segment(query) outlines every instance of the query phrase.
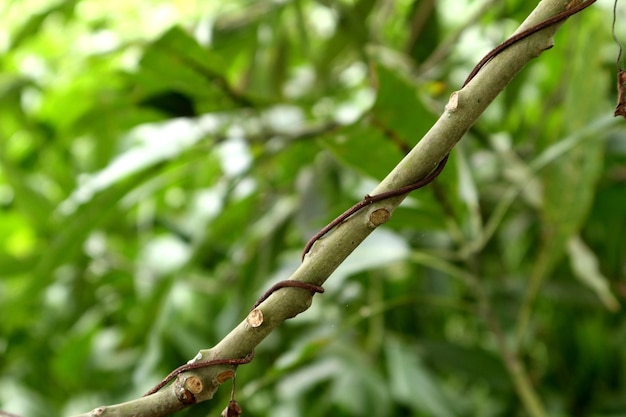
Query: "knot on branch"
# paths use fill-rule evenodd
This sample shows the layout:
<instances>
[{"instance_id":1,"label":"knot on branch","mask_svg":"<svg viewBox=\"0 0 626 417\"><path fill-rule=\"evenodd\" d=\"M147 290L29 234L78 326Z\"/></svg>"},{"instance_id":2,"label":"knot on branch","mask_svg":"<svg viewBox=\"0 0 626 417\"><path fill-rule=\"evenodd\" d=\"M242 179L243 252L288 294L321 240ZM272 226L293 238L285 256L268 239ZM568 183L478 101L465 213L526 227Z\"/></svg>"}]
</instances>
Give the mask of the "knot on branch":
<instances>
[{"instance_id":1,"label":"knot on branch","mask_svg":"<svg viewBox=\"0 0 626 417\"><path fill-rule=\"evenodd\" d=\"M369 214L368 223L368 227L375 228L387 222L390 218L391 214L389 210L385 208L381 208L373 211Z\"/></svg>"}]
</instances>

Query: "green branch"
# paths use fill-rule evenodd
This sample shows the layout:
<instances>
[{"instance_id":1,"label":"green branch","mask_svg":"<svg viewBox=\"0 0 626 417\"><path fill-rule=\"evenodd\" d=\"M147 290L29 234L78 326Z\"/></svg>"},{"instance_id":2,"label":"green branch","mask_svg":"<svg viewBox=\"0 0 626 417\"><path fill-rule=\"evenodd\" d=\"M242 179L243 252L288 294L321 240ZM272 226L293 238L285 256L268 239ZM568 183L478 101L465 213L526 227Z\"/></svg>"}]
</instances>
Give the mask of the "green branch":
<instances>
[{"instance_id":1,"label":"green branch","mask_svg":"<svg viewBox=\"0 0 626 417\"><path fill-rule=\"evenodd\" d=\"M529 61L553 46L553 37L558 28L558 23L518 42L503 51L486 64L469 84L452 95L441 117L413 149L374 190L372 194L387 192L418 181L432 171L463 136L487 107ZM354 214L325 237L317 241L290 279L321 286L334 271L373 230L387 220L406 196L399 196L373 204ZM283 288L273 294L213 348L200 351L194 361L245 357L282 322L308 309L312 300L311 292L301 288ZM220 384L234 375L235 365L220 365L196 369L180 374L175 382L153 395L118 405L97 408L79 416L164 416L186 407L184 392L194 392L193 402L210 400ZM544 415L543 407L519 361L510 355L511 351L505 350L502 354L517 391L529 415L534 417ZM518 33L562 12L569 3L565 0L543 0L520 27ZM376 155L376 149L372 149L372 155Z\"/></svg>"}]
</instances>

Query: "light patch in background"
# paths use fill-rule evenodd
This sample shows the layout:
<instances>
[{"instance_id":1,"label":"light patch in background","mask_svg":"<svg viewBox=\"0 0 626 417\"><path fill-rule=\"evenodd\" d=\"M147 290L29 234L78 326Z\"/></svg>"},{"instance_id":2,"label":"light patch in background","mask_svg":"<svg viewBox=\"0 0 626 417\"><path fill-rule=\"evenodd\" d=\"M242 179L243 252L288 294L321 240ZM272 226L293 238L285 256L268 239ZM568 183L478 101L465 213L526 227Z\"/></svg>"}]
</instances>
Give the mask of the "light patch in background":
<instances>
[{"instance_id":1,"label":"light patch in background","mask_svg":"<svg viewBox=\"0 0 626 417\"><path fill-rule=\"evenodd\" d=\"M106 237L104 233L100 231L95 231L90 234L83 244L83 249L86 255L92 258L97 258L101 257L105 255L107 251L107 244Z\"/></svg>"},{"instance_id":2,"label":"light patch in background","mask_svg":"<svg viewBox=\"0 0 626 417\"><path fill-rule=\"evenodd\" d=\"M110 25L110 29L117 33L123 34L125 39L139 36L146 37L155 37L166 28L184 19L183 11L170 2L162 1L143 2L131 1L123 1L110 3L95 1L83 1L77 3L75 12L78 20L86 22L98 22L106 15L113 13Z\"/></svg>"},{"instance_id":3,"label":"light patch in background","mask_svg":"<svg viewBox=\"0 0 626 417\"><path fill-rule=\"evenodd\" d=\"M357 91L350 100L338 105L335 114L335 121L341 124L350 124L356 122L363 114L366 111L372 106L375 100L376 96L375 92L372 89L364 88Z\"/></svg>"},{"instance_id":4,"label":"light patch in background","mask_svg":"<svg viewBox=\"0 0 626 417\"><path fill-rule=\"evenodd\" d=\"M333 279L329 280L325 285L330 289L338 289L342 286L342 281L347 277L363 271L382 267L401 260L407 259L410 254L410 250L406 240L390 230L379 228L373 234L370 238L364 240L344 262L337 268L333 274Z\"/></svg>"},{"instance_id":5,"label":"light patch in background","mask_svg":"<svg viewBox=\"0 0 626 417\"><path fill-rule=\"evenodd\" d=\"M379 227L369 238L364 240L343 262L333 273L330 279L325 282L324 287L331 291L341 291L345 285L345 279L350 276L365 271L384 267L396 262L408 259L411 252L407 242L395 232ZM294 270L300 266L300 257L293 253L287 253L285 257L285 261L280 268L267 282L267 286L281 280L289 279ZM317 242L323 242L323 238Z\"/></svg>"},{"instance_id":6,"label":"light patch in background","mask_svg":"<svg viewBox=\"0 0 626 417\"><path fill-rule=\"evenodd\" d=\"M567 243L566 247L570 262L570 266L574 274L579 280L596 294L606 308L610 311L615 312L621 308L620 303L611 291L610 280L602 274L599 264L600 263L596 255L585 243L580 236L577 235L570 238Z\"/></svg>"},{"instance_id":7,"label":"light patch in background","mask_svg":"<svg viewBox=\"0 0 626 417\"><path fill-rule=\"evenodd\" d=\"M289 79L283 84L283 94L290 99L295 99L303 96L309 92L314 85L315 79L315 71L311 66L305 65L294 68L291 72Z\"/></svg>"},{"instance_id":8,"label":"light patch in background","mask_svg":"<svg viewBox=\"0 0 626 417\"><path fill-rule=\"evenodd\" d=\"M181 225L188 234L194 239L200 239L204 236L206 224L212 219L220 213L223 207L223 200L226 189L225 183L221 182L214 187L196 191L192 196L189 202L189 206L187 212L181 219Z\"/></svg>"},{"instance_id":9,"label":"light patch in background","mask_svg":"<svg viewBox=\"0 0 626 417\"><path fill-rule=\"evenodd\" d=\"M203 46L207 47L211 45L213 36L214 18L206 14L202 14L204 15L199 19L197 24L194 30L194 36L198 43Z\"/></svg>"},{"instance_id":10,"label":"light patch in background","mask_svg":"<svg viewBox=\"0 0 626 417\"><path fill-rule=\"evenodd\" d=\"M183 207L187 200L187 193L183 188L179 187L175 187L171 188L168 188L165 193L165 201L168 206L172 208L178 209Z\"/></svg>"},{"instance_id":11,"label":"light patch in background","mask_svg":"<svg viewBox=\"0 0 626 417\"><path fill-rule=\"evenodd\" d=\"M188 260L191 254L189 246L176 237L169 235L152 238L144 247L140 256L140 262L147 266L151 271L165 275L181 269Z\"/></svg>"},{"instance_id":12,"label":"light patch in background","mask_svg":"<svg viewBox=\"0 0 626 417\"><path fill-rule=\"evenodd\" d=\"M142 50L138 47L129 46L123 50L120 57L120 68L132 72L137 71L139 67L139 63L141 59L142 55Z\"/></svg>"},{"instance_id":13,"label":"light patch in background","mask_svg":"<svg viewBox=\"0 0 626 417\"><path fill-rule=\"evenodd\" d=\"M40 109L43 99L41 91L38 89L28 87L23 89L21 96L21 105L25 112L32 113L39 109Z\"/></svg>"},{"instance_id":14,"label":"light patch in background","mask_svg":"<svg viewBox=\"0 0 626 417\"><path fill-rule=\"evenodd\" d=\"M446 27L453 26L458 26L464 24L469 16L471 16L479 10L487 0L479 2L474 0L439 0L437 10L438 14L445 23ZM464 12L459 13L460 9Z\"/></svg>"},{"instance_id":15,"label":"light patch in background","mask_svg":"<svg viewBox=\"0 0 626 417\"><path fill-rule=\"evenodd\" d=\"M367 66L362 62L355 62L347 68L339 75L339 79L342 83L348 87L354 87L358 85L364 81L367 74Z\"/></svg>"},{"instance_id":16,"label":"light patch in background","mask_svg":"<svg viewBox=\"0 0 626 417\"><path fill-rule=\"evenodd\" d=\"M269 129L278 133L291 134L296 134L300 132L305 124L305 118L302 110L298 107L291 105L279 105L271 108L262 115L262 119L264 123Z\"/></svg>"},{"instance_id":17,"label":"light patch in background","mask_svg":"<svg viewBox=\"0 0 626 417\"><path fill-rule=\"evenodd\" d=\"M13 188L8 185L4 184L0 184L0 206L10 204L14 199L14 193Z\"/></svg>"},{"instance_id":18,"label":"light patch in background","mask_svg":"<svg viewBox=\"0 0 626 417\"><path fill-rule=\"evenodd\" d=\"M213 188L200 190L194 194L191 204L191 211L201 214L204 219L208 219L217 215L221 210L223 205L222 200L224 192L224 187L217 186Z\"/></svg>"},{"instance_id":19,"label":"light patch in background","mask_svg":"<svg viewBox=\"0 0 626 417\"><path fill-rule=\"evenodd\" d=\"M169 295L169 300L170 306L174 311L179 310L183 310L188 309L193 302L194 291L186 282L182 281L175 283Z\"/></svg>"},{"instance_id":20,"label":"light patch in background","mask_svg":"<svg viewBox=\"0 0 626 417\"><path fill-rule=\"evenodd\" d=\"M219 117L212 115L207 115L197 119L190 119L182 118L160 123L144 124L130 131L125 139L130 147L111 161L105 168L93 174L82 174L79 178L79 186L68 198L59 205L59 212L64 215L70 215L81 205L91 200L96 193L127 177L159 162L174 158L194 145L208 134L214 133L220 125Z\"/></svg>"},{"instance_id":21,"label":"light patch in background","mask_svg":"<svg viewBox=\"0 0 626 417\"><path fill-rule=\"evenodd\" d=\"M0 379L0 403L3 409L10 410L15 413L19 412L23 416L31 415L46 415L51 412L42 405L45 404L44 399L36 392L27 388L22 384L17 384L15 380L15 375L13 378L7 377Z\"/></svg>"},{"instance_id":22,"label":"light patch in background","mask_svg":"<svg viewBox=\"0 0 626 417\"><path fill-rule=\"evenodd\" d=\"M312 3L308 14L309 18L309 23L318 36L323 39L327 39L334 35L337 23L337 18L335 13L327 7L317 3Z\"/></svg>"},{"instance_id":23,"label":"light patch in background","mask_svg":"<svg viewBox=\"0 0 626 417\"><path fill-rule=\"evenodd\" d=\"M42 81L51 74L50 69L47 64L45 59L34 54L30 54L25 56L20 60L18 62L18 68L20 73L26 77L38 81Z\"/></svg>"},{"instance_id":24,"label":"light patch in background","mask_svg":"<svg viewBox=\"0 0 626 417\"><path fill-rule=\"evenodd\" d=\"M224 175L231 178L239 176L245 173L250 167L252 160L248 145L244 139L244 133L242 129L238 128L232 128L228 134L229 138L225 141L217 145L215 149L221 163L222 171Z\"/></svg>"},{"instance_id":25,"label":"light patch in background","mask_svg":"<svg viewBox=\"0 0 626 417\"><path fill-rule=\"evenodd\" d=\"M115 327L110 327L101 330L94 335L94 340L91 346L92 350L91 357L93 366L101 370L123 372L128 368L133 366L137 362L139 351L124 348L124 343L123 336L119 329Z\"/></svg>"},{"instance_id":26,"label":"light patch in background","mask_svg":"<svg viewBox=\"0 0 626 417\"><path fill-rule=\"evenodd\" d=\"M76 39L76 45L80 52L85 55L92 54L99 54L112 52L119 48L121 44L119 36L114 32L110 30L101 30L89 33L83 33Z\"/></svg>"},{"instance_id":27,"label":"light patch in background","mask_svg":"<svg viewBox=\"0 0 626 417\"><path fill-rule=\"evenodd\" d=\"M6 53L10 46L11 41L10 40L9 31L4 28L3 28L1 29L0 30L0 53Z\"/></svg>"}]
</instances>

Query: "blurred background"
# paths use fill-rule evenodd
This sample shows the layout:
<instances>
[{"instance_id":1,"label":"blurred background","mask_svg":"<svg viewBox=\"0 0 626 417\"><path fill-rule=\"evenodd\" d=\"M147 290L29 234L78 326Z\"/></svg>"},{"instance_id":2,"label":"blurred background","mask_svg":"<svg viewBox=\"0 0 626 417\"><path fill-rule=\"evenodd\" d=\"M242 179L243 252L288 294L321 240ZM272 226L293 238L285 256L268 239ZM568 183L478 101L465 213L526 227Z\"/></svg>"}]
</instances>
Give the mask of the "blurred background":
<instances>
[{"instance_id":1,"label":"blurred background","mask_svg":"<svg viewBox=\"0 0 626 417\"><path fill-rule=\"evenodd\" d=\"M0 409L32 417L71 415L140 396L173 369L216 343L244 318L253 301L271 284L290 275L299 264L302 247L311 235L371 190L431 126L478 59L513 32L537 4L525 1L403 0L171 0L79 1L7 0L0 7ZM284 324L259 346L254 362L239 368L237 398L246 416L596 416L626 416L626 331L622 305L626 298L626 146L624 121L614 118L617 45L611 37L612 3L602 1L569 20L556 35L555 46L525 68L453 151L447 167L436 183L411 195L385 226L374 232L329 280L309 311ZM176 415L219 415L231 395L227 382L213 399ZM618 7L617 35L626 41L626 9Z\"/></svg>"}]
</instances>

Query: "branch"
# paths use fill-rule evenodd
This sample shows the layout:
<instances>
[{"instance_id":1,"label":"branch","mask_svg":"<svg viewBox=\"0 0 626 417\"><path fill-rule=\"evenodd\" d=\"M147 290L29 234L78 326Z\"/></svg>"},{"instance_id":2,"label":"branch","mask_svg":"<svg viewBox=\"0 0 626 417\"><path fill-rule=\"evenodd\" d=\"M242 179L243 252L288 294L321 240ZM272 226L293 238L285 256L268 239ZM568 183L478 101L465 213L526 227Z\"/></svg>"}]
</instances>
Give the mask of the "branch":
<instances>
[{"instance_id":1,"label":"branch","mask_svg":"<svg viewBox=\"0 0 626 417\"><path fill-rule=\"evenodd\" d=\"M442 116L413 149L373 191L372 195L386 193L417 182L435 169L494 99L529 61L553 46L553 38L560 21L511 45L488 60L472 80L460 90L452 94ZM354 249L376 228L387 221L393 212L406 196L406 194L375 202L350 216L325 237L318 240L306 255L301 265L289 279L321 286ZM191 363L237 358L246 358L262 340L284 321L308 309L312 301L312 292L303 288L281 288L252 310L247 318L211 349L201 350ZM173 384L152 395L117 405L100 407L76 417L167 416L194 403L211 399L220 384L234 376L236 365L223 364L223 360L219 365L199 368L180 373ZM590 5L594 1L543 0L515 33L519 34L540 23L553 18L564 11Z\"/></svg>"}]
</instances>

